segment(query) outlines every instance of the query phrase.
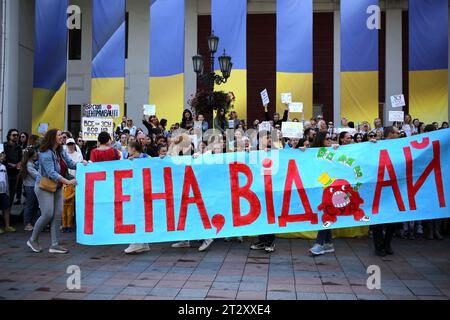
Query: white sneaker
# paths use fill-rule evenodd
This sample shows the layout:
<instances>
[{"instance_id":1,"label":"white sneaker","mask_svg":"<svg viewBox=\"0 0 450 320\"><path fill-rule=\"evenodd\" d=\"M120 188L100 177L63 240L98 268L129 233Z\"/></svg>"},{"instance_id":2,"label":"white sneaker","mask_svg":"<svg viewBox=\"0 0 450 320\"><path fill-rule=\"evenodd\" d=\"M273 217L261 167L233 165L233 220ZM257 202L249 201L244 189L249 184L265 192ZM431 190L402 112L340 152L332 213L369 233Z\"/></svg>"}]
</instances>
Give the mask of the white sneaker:
<instances>
[{"instance_id":1,"label":"white sneaker","mask_svg":"<svg viewBox=\"0 0 450 320\"><path fill-rule=\"evenodd\" d=\"M329 228L333 223L329 221L328 221L324 223L323 226L325 228Z\"/></svg>"},{"instance_id":2,"label":"white sneaker","mask_svg":"<svg viewBox=\"0 0 450 320\"><path fill-rule=\"evenodd\" d=\"M359 222L369 222L370 221L370 217L366 216L365 216L359 220L361 221Z\"/></svg>"},{"instance_id":3,"label":"white sneaker","mask_svg":"<svg viewBox=\"0 0 450 320\"><path fill-rule=\"evenodd\" d=\"M150 248L148 244L130 244L129 247L124 250L125 253L127 254L140 253L150 251Z\"/></svg>"},{"instance_id":4,"label":"white sneaker","mask_svg":"<svg viewBox=\"0 0 450 320\"><path fill-rule=\"evenodd\" d=\"M214 240L212 239L207 239L203 241L201 246L200 246L198 250L200 251L198 252L202 252L204 251L212 244Z\"/></svg>"},{"instance_id":5,"label":"white sneaker","mask_svg":"<svg viewBox=\"0 0 450 320\"><path fill-rule=\"evenodd\" d=\"M24 229L24 231L31 232L29 231L33 231L34 228L33 225L29 224L27 224Z\"/></svg>"},{"instance_id":6,"label":"white sneaker","mask_svg":"<svg viewBox=\"0 0 450 320\"><path fill-rule=\"evenodd\" d=\"M182 241L180 242L175 243L170 247L175 248L190 248L190 242L188 241Z\"/></svg>"}]
</instances>

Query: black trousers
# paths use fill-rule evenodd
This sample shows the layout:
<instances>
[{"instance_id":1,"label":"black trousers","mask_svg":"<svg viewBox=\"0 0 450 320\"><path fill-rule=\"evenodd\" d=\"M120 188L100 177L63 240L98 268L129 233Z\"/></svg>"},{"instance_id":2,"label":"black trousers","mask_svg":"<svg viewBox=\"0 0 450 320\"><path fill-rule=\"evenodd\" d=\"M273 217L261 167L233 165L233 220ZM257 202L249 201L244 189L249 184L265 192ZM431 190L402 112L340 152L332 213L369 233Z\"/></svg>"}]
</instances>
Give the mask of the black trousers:
<instances>
[{"instance_id":1,"label":"black trousers","mask_svg":"<svg viewBox=\"0 0 450 320\"><path fill-rule=\"evenodd\" d=\"M18 177L17 173L16 175L9 175L9 172L8 174L9 193L10 206L12 206L13 203L16 195L17 189Z\"/></svg>"},{"instance_id":2,"label":"black trousers","mask_svg":"<svg viewBox=\"0 0 450 320\"><path fill-rule=\"evenodd\" d=\"M268 235L262 235L258 236L260 242L263 242L267 244L271 244L273 243L275 239L275 235L274 234L270 234Z\"/></svg>"},{"instance_id":3,"label":"black trousers","mask_svg":"<svg viewBox=\"0 0 450 320\"><path fill-rule=\"evenodd\" d=\"M373 225L372 227L373 233L373 237L375 248L376 249L378 250L391 248L391 244L393 236L395 231L396 226L395 222L391 224L387 224ZM383 236L383 229L385 229L385 233Z\"/></svg>"}]
</instances>

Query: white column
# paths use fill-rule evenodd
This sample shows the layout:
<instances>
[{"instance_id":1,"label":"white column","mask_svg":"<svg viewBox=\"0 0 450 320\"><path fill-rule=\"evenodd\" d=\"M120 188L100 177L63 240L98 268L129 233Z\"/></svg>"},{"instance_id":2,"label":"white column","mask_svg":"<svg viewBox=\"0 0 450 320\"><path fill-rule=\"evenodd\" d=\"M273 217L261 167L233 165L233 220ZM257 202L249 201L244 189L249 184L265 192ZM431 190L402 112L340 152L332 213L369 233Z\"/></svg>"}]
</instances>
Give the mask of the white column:
<instances>
[{"instance_id":1,"label":"white column","mask_svg":"<svg viewBox=\"0 0 450 320\"><path fill-rule=\"evenodd\" d=\"M336 127L340 126L341 112L341 40L340 15L340 11L334 11L334 122Z\"/></svg>"},{"instance_id":2,"label":"white column","mask_svg":"<svg viewBox=\"0 0 450 320\"><path fill-rule=\"evenodd\" d=\"M197 0L187 0L185 3L186 7L185 18L185 63L184 70L185 68L184 79L184 108L188 108L187 102L189 99L191 94L195 94L197 86L197 80L196 75L193 69L192 61L192 57L197 53L198 39L197 35L198 25L198 5Z\"/></svg>"},{"instance_id":3,"label":"white column","mask_svg":"<svg viewBox=\"0 0 450 320\"><path fill-rule=\"evenodd\" d=\"M402 62L402 9L387 9L386 11L386 68L385 79L386 77L385 94L384 123L385 125L392 124L388 122L389 118L389 111L394 110L391 106L390 98L391 96L403 93L403 83L402 85L403 78L402 71L403 73Z\"/></svg>"},{"instance_id":4,"label":"white column","mask_svg":"<svg viewBox=\"0 0 450 320\"><path fill-rule=\"evenodd\" d=\"M19 59L19 1L15 0L6 0L6 21L5 30L6 34L5 51L5 78L4 89L5 91L3 104L2 131L0 140L5 142L7 131L12 128L17 128L18 124L18 81Z\"/></svg>"}]
</instances>

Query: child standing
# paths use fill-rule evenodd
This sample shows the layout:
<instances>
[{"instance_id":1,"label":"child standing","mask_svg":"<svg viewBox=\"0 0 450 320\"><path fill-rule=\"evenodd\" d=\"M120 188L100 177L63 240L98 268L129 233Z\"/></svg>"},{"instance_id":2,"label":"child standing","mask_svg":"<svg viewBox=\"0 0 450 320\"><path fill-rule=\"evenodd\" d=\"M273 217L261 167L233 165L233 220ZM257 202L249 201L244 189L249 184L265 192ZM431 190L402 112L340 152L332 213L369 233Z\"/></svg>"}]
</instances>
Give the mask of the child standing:
<instances>
[{"instance_id":1,"label":"child standing","mask_svg":"<svg viewBox=\"0 0 450 320\"><path fill-rule=\"evenodd\" d=\"M64 198L62 217L62 232L64 233L68 233L72 232L74 212L75 194L75 186L71 185L64 185L63 188L63 200Z\"/></svg>"},{"instance_id":2,"label":"child standing","mask_svg":"<svg viewBox=\"0 0 450 320\"><path fill-rule=\"evenodd\" d=\"M9 192L8 178L7 171L6 167L2 163L5 158L5 154L3 151L0 155L0 208L3 212L5 226L4 230L0 228L0 234L7 232L12 233L16 231L16 229L10 226L10 199L8 194Z\"/></svg>"},{"instance_id":3,"label":"child standing","mask_svg":"<svg viewBox=\"0 0 450 320\"><path fill-rule=\"evenodd\" d=\"M22 179L25 192L26 201L24 211L24 219L25 231L33 231L35 222L37 221L39 214L39 205L34 189L38 172L37 164L36 163L38 155L36 150L33 148L26 148L23 154L21 170L20 174Z\"/></svg>"}]
</instances>

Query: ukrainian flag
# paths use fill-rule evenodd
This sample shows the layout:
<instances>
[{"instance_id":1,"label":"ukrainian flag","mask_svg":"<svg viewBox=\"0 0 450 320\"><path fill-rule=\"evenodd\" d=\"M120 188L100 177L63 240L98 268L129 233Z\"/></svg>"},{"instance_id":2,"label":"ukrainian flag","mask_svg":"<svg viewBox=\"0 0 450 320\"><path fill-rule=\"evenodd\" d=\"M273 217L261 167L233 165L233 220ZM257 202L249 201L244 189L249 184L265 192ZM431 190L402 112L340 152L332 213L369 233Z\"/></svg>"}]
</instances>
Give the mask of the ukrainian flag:
<instances>
[{"instance_id":1,"label":"ukrainian flag","mask_svg":"<svg viewBox=\"0 0 450 320\"><path fill-rule=\"evenodd\" d=\"M185 39L185 4L184 0L152 0L150 11L150 40L149 103L156 105L158 118L161 119L166 118L169 123L175 123L181 121L185 103L184 100L184 61Z\"/></svg>"},{"instance_id":2,"label":"ukrainian flag","mask_svg":"<svg viewBox=\"0 0 450 320\"><path fill-rule=\"evenodd\" d=\"M277 0L277 101L277 111L281 113L285 110L285 106L281 103L281 93L292 93L293 102L303 102L304 108L304 119L310 119L312 115L313 95L313 0Z\"/></svg>"},{"instance_id":3,"label":"ukrainian flag","mask_svg":"<svg viewBox=\"0 0 450 320\"><path fill-rule=\"evenodd\" d=\"M441 122L448 121L448 0L409 0L409 7L409 111L414 118L419 118L423 123L430 124L435 121Z\"/></svg>"},{"instance_id":4,"label":"ukrainian flag","mask_svg":"<svg viewBox=\"0 0 450 320\"><path fill-rule=\"evenodd\" d=\"M218 49L215 62L215 71L220 73L220 66L218 61L218 57L223 54L225 48L227 55L232 56L233 69L227 83L220 86L216 86L216 91L233 92L236 98L234 109L237 113L240 119L245 119L247 116L247 65L246 61L247 33L247 1L237 0L212 0L212 29L215 35L220 38Z\"/></svg>"},{"instance_id":5,"label":"ukrainian flag","mask_svg":"<svg viewBox=\"0 0 450 320\"><path fill-rule=\"evenodd\" d=\"M96 104L117 104L121 106L120 114L124 116L125 83L125 0L93 0L93 33L92 78L91 103ZM121 121L118 117L117 121Z\"/></svg>"},{"instance_id":6,"label":"ukrainian flag","mask_svg":"<svg viewBox=\"0 0 450 320\"><path fill-rule=\"evenodd\" d=\"M68 0L36 0L35 5L35 44L34 67L34 77L32 111L32 131L37 134L40 123L47 123L50 128L54 128L65 129L66 92L67 58L67 29L66 25Z\"/></svg>"},{"instance_id":7,"label":"ukrainian flag","mask_svg":"<svg viewBox=\"0 0 450 320\"><path fill-rule=\"evenodd\" d=\"M378 117L378 75L378 29L369 29L367 22L370 16L366 10L372 5L379 5L379 0L341 0L341 116L355 122L370 121Z\"/></svg>"}]
</instances>

